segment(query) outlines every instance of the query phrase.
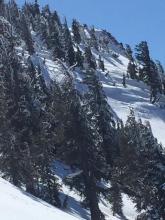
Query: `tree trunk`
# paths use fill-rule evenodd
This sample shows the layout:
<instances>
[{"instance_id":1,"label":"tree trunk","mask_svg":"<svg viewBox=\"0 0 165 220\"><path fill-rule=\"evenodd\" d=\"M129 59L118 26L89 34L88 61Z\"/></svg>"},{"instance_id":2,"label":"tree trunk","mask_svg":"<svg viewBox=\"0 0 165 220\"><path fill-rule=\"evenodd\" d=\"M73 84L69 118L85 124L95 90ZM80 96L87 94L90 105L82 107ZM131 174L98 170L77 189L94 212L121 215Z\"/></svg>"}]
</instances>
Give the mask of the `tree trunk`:
<instances>
[{"instance_id":1,"label":"tree trunk","mask_svg":"<svg viewBox=\"0 0 165 220\"><path fill-rule=\"evenodd\" d=\"M92 174L90 175L86 173L84 176L84 180L86 193L86 196L89 203L89 206L91 214L91 220L103 220L105 219L103 214L102 213L99 208L97 195L96 190L97 190L96 187L94 176Z\"/></svg>"}]
</instances>

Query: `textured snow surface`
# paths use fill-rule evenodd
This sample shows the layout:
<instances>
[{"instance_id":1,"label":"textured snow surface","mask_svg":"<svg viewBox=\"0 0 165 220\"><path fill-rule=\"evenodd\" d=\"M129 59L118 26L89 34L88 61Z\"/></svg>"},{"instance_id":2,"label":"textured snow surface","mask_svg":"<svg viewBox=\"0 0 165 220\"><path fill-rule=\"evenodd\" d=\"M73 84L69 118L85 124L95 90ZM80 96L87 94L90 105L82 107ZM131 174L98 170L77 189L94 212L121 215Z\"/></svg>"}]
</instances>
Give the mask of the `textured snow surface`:
<instances>
[{"instance_id":1,"label":"textured snow surface","mask_svg":"<svg viewBox=\"0 0 165 220\"><path fill-rule=\"evenodd\" d=\"M6 181L0 178L0 219L3 220L76 220L77 218L49 205L41 200L38 199L29 195L15 187Z\"/></svg>"},{"instance_id":2,"label":"textured snow surface","mask_svg":"<svg viewBox=\"0 0 165 220\"><path fill-rule=\"evenodd\" d=\"M135 80L129 79L126 80L127 87L125 88L123 87L122 82L123 74L126 74L128 60L123 56L121 54L117 60L110 59L105 56L104 58L106 70L109 71L108 76L105 76L105 73L100 74L100 80L102 81L104 89L108 98L109 103L119 118L120 118L125 122L129 113L130 107L134 108L135 114L137 118L141 118L143 122L144 121L148 120L151 124L154 136L158 139L158 142L161 142L165 148L165 138L164 134L165 128L165 108L160 107L161 104L165 105L165 97L160 97L160 103L154 104L154 105L149 102L150 96L150 88L143 83L144 82L139 82ZM115 86L113 85L114 81L116 84Z\"/></svg>"},{"instance_id":3,"label":"textured snow surface","mask_svg":"<svg viewBox=\"0 0 165 220\"><path fill-rule=\"evenodd\" d=\"M72 220L81 219L90 220L89 210L82 208L80 202L82 201L80 197L76 191L70 189L62 183L61 200L62 202L66 195L68 196L68 208L67 213L50 205L47 203L37 198L32 196L21 190L4 180L4 179L0 178L0 220ZM129 198L125 195L123 195L123 200L124 204L123 211L128 220L135 220L137 214L134 209L134 205ZM106 220L118 220L122 218L114 216L112 214L110 205L103 200L101 200L99 205L103 213L105 214ZM72 173L72 172L68 166L66 166L59 162L56 162L55 167L56 167L58 176L61 183L63 178Z\"/></svg>"},{"instance_id":4,"label":"textured snow surface","mask_svg":"<svg viewBox=\"0 0 165 220\"><path fill-rule=\"evenodd\" d=\"M84 209L81 205L82 199L75 190L70 190L66 185L62 184L62 189L61 198L62 202L67 194L68 198L68 212L75 216L79 219L83 219L90 220L90 214L89 210ZM124 194L123 195L123 205L124 203L123 209L123 213L127 219L128 220L135 220L137 216L137 213L132 202L129 198L129 197ZM54 165L56 170L57 175L61 183L63 182L62 180L66 177L67 177L74 174L72 173L74 172L67 166L58 161L56 161ZM99 206L102 212L104 213L106 220L121 220L121 217L117 216L113 216L111 209L111 205L104 200L105 199L100 199L100 201ZM80 173L81 172L77 170L73 173L78 175L78 173Z\"/></svg>"}]
</instances>

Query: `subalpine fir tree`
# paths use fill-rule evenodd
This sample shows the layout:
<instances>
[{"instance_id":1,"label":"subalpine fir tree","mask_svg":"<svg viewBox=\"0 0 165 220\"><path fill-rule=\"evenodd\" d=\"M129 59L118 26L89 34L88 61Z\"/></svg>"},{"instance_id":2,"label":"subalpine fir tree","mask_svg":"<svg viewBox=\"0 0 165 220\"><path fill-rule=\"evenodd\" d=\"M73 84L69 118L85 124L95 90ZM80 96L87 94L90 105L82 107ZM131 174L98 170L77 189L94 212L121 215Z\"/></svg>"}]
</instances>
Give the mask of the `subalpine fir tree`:
<instances>
[{"instance_id":1,"label":"subalpine fir tree","mask_svg":"<svg viewBox=\"0 0 165 220\"><path fill-rule=\"evenodd\" d=\"M99 68L104 72L105 70L104 62L101 58L101 56L99 56L98 63Z\"/></svg>"},{"instance_id":2,"label":"subalpine fir tree","mask_svg":"<svg viewBox=\"0 0 165 220\"><path fill-rule=\"evenodd\" d=\"M162 93L165 94L165 71L160 61L157 60L156 63L159 76L160 76L161 84Z\"/></svg>"},{"instance_id":3,"label":"subalpine fir tree","mask_svg":"<svg viewBox=\"0 0 165 220\"><path fill-rule=\"evenodd\" d=\"M68 64L69 65L71 66L75 64L75 54L73 46L73 42L72 41L71 36L67 23L66 18L64 23L63 30L63 45L64 43L63 47L65 55L64 54L65 60Z\"/></svg>"},{"instance_id":4,"label":"subalpine fir tree","mask_svg":"<svg viewBox=\"0 0 165 220\"><path fill-rule=\"evenodd\" d=\"M142 67L141 77L140 75L141 79L142 80L146 82L146 83L150 83L151 79L150 66L150 59L151 61L150 57L148 45L146 41L143 41L137 45L135 49L136 49L136 57L138 61L142 66L143 68Z\"/></svg>"},{"instance_id":5,"label":"subalpine fir tree","mask_svg":"<svg viewBox=\"0 0 165 220\"><path fill-rule=\"evenodd\" d=\"M15 174L15 166L12 167L12 165L16 163L13 162L15 161L14 154L14 149L12 140L12 136L14 139L14 134L11 129L10 125L10 121L9 121L7 116L8 110L7 100L6 87L6 79L5 74L7 70L6 68L6 64L4 63L2 59L0 61L1 65L0 70L3 74L0 78L0 118L1 122L0 127L0 155L1 153L0 160L0 168L2 173L3 171L3 176L4 178L8 178L10 181L16 185L19 185L20 181L19 183L20 178L16 179L17 175L17 171ZM4 55L1 49L2 49L1 47L0 51L3 58L6 63L6 59L4 59L3 55Z\"/></svg>"},{"instance_id":6,"label":"subalpine fir tree","mask_svg":"<svg viewBox=\"0 0 165 220\"><path fill-rule=\"evenodd\" d=\"M42 15L46 18L48 18L50 16L51 12L49 6L50 5L45 5L42 9Z\"/></svg>"},{"instance_id":7,"label":"subalpine fir tree","mask_svg":"<svg viewBox=\"0 0 165 220\"><path fill-rule=\"evenodd\" d=\"M116 153L117 153L117 149L115 146L115 123L113 119L113 114L109 105L106 99L106 97L101 84L98 79L97 74L97 72L92 70L88 70L85 74L84 82L88 85L89 89L89 93L86 94L88 100L90 100L90 104L93 112L97 119L98 123L99 132L102 138L102 148L103 150L108 164L111 165L113 164L113 158Z\"/></svg>"},{"instance_id":8,"label":"subalpine fir tree","mask_svg":"<svg viewBox=\"0 0 165 220\"><path fill-rule=\"evenodd\" d=\"M38 0L35 0L35 2L33 6L33 10L34 16L36 16L40 15L40 10L38 2Z\"/></svg>"},{"instance_id":9,"label":"subalpine fir tree","mask_svg":"<svg viewBox=\"0 0 165 220\"><path fill-rule=\"evenodd\" d=\"M80 170L82 170L82 180L84 184L85 189L84 190L84 194L89 204L89 206L91 213L91 219L93 220L97 220L103 219L100 211L98 205L97 190L96 181L96 177L94 172L99 172L94 169L96 169L92 164L97 160L96 157L96 148L94 148L95 150L95 154L92 149L95 146L93 142L94 138L90 135L92 135L89 127L90 126L85 123L88 123L85 118L85 117L82 112L77 112L80 111L75 105L73 111L75 119L74 122L74 140L78 147L77 152L77 158L79 162L78 166L79 166ZM85 162L84 158L86 158Z\"/></svg>"},{"instance_id":10,"label":"subalpine fir tree","mask_svg":"<svg viewBox=\"0 0 165 220\"><path fill-rule=\"evenodd\" d=\"M82 43L81 42L81 37L80 33L79 24L74 18L72 24L72 29L74 37L74 41L78 44Z\"/></svg>"},{"instance_id":11,"label":"subalpine fir tree","mask_svg":"<svg viewBox=\"0 0 165 220\"><path fill-rule=\"evenodd\" d=\"M57 16L58 16L55 12L51 14L50 14L47 19L48 25L46 32L47 32L46 41L49 50L50 48L53 52L53 55L54 59L59 58L60 60L63 56L64 58L64 52L63 52L60 38L61 26L60 21Z\"/></svg>"},{"instance_id":12,"label":"subalpine fir tree","mask_svg":"<svg viewBox=\"0 0 165 220\"><path fill-rule=\"evenodd\" d=\"M59 29L60 32L62 28L62 26L61 21L59 16L56 10L55 12L54 10L53 14L53 18L54 18L57 25Z\"/></svg>"},{"instance_id":13,"label":"subalpine fir tree","mask_svg":"<svg viewBox=\"0 0 165 220\"><path fill-rule=\"evenodd\" d=\"M33 110L32 119L33 137L32 141L34 148L35 152L35 156L34 165L36 169L37 177L36 185L37 185L36 195L46 201L56 206L60 207L60 201L58 195L59 183L58 185L57 179L53 170L52 165L55 158L53 151L55 151L55 147L59 131L57 128L56 124L58 120L56 117L57 115L57 110L55 101L56 99L56 94L51 92L51 97L45 88L42 77L40 77L41 73L39 68L35 68L32 62L29 61L29 70L31 78L31 86L33 101Z\"/></svg>"},{"instance_id":14,"label":"subalpine fir tree","mask_svg":"<svg viewBox=\"0 0 165 220\"><path fill-rule=\"evenodd\" d=\"M53 149L55 148L55 138L57 134L55 129L58 127L54 127L55 119L55 115L51 114L55 111L52 112L51 105L53 103L50 103L50 106L46 104L45 109L41 110L40 118L38 122L38 129L37 127L38 132L34 138L34 142L37 146L38 144L37 153L36 163L38 174L38 183L39 189L37 192L38 197L39 197L46 201L55 206L60 207L61 205L58 193L60 186L57 181L57 179L53 170L52 164L55 157L53 153Z\"/></svg>"},{"instance_id":15,"label":"subalpine fir tree","mask_svg":"<svg viewBox=\"0 0 165 220\"><path fill-rule=\"evenodd\" d=\"M90 37L91 35L90 42L90 46L97 50L98 52L98 44L96 36L95 29L93 26L92 29L90 31Z\"/></svg>"},{"instance_id":16,"label":"subalpine fir tree","mask_svg":"<svg viewBox=\"0 0 165 220\"><path fill-rule=\"evenodd\" d=\"M159 193L159 191L164 181L165 176L163 175L164 169L164 156L162 153L162 147L158 144L156 140L153 136L150 124L148 122L144 125L141 120L136 121L135 116L133 110L131 110L131 114L128 118L127 122L120 139L120 154L119 158L116 163L118 172L118 178L116 174L116 176L123 190L131 196L135 202L136 206L139 211L143 210L147 210L147 216L150 216L153 220L156 216L156 219L161 219L163 216L161 211L164 209L161 202L162 198ZM160 166L162 167L160 170Z\"/></svg>"},{"instance_id":17,"label":"subalpine fir tree","mask_svg":"<svg viewBox=\"0 0 165 220\"><path fill-rule=\"evenodd\" d=\"M77 66L83 68L83 64L84 58L80 49L78 48L80 47L77 47L77 51L75 53L75 60L77 64Z\"/></svg>"},{"instance_id":18,"label":"subalpine fir tree","mask_svg":"<svg viewBox=\"0 0 165 220\"><path fill-rule=\"evenodd\" d=\"M158 93L162 93L162 88L161 79L159 74L158 69L154 61L152 59L150 62L150 68L151 80L150 84L151 88L151 96L150 101L153 103L155 103L157 98Z\"/></svg>"},{"instance_id":19,"label":"subalpine fir tree","mask_svg":"<svg viewBox=\"0 0 165 220\"><path fill-rule=\"evenodd\" d=\"M15 0L12 0L7 4L8 8L8 19L13 26L14 24L16 28L17 27L20 17L20 15L18 7Z\"/></svg>"},{"instance_id":20,"label":"subalpine fir tree","mask_svg":"<svg viewBox=\"0 0 165 220\"><path fill-rule=\"evenodd\" d=\"M100 146L100 135L99 135L96 121L96 117L95 117L90 109L88 101L83 101L77 92L73 87L72 83L68 81L67 89L65 97L65 102L68 106L67 109L67 113L65 113L65 133L66 142L64 142L64 148L60 149L63 151L60 154L68 164L73 166L79 169L81 171L69 180L71 186L76 188L84 197L89 208L91 212L91 220L100 220L104 219L104 218L98 206L99 186L97 186L97 181L100 181L103 174L104 165L103 165L105 161L102 150ZM86 158L86 160L83 159Z\"/></svg>"},{"instance_id":21,"label":"subalpine fir tree","mask_svg":"<svg viewBox=\"0 0 165 220\"><path fill-rule=\"evenodd\" d=\"M33 31L38 32L40 31L41 27L41 16L40 7L38 1L39 0L34 0L36 1L32 4L27 3L29 4L27 8L27 5L24 6L24 13L27 18L27 20L29 24L29 25L32 29ZM26 13L27 12L29 13Z\"/></svg>"},{"instance_id":22,"label":"subalpine fir tree","mask_svg":"<svg viewBox=\"0 0 165 220\"><path fill-rule=\"evenodd\" d=\"M27 49L30 55L34 54L34 52L35 52L32 38L30 30L25 16L24 13L22 13L21 18L21 28L22 36L26 44L27 48Z\"/></svg>"},{"instance_id":23,"label":"subalpine fir tree","mask_svg":"<svg viewBox=\"0 0 165 220\"><path fill-rule=\"evenodd\" d=\"M137 74L136 76L137 70L136 72L136 67L135 63L134 63L130 61L129 61L127 69L127 73L130 77L132 79L137 79Z\"/></svg>"},{"instance_id":24,"label":"subalpine fir tree","mask_svg":"<svg viewBox=\"0 0 165 220\"><path fill-rule=\"evenodd\" d=\"M91 49L89 46L85 48L84 59L84 65L85 69L91 69L89 68L96 69L97 65L96 66L96 61L93 55L92 54Z\"/></svg>"},{"instance_id":25,"label":"subalpine fir tree","mask_svg":"<svg viewBox=\"0 0 165 220\"><path fill-rule=\"evenodd\" d=\"M5 134L8 136L8 140L5 141L5 135L4 138L4 143L2 143L1 148L1 170L6 178L7 178L14 184L18 186L20 186L22 181L22 166L21 162L22 154L22 149L18 148L20 147L17 137L18 133L17 132L14 128L13 130L13 126L14 110L11 114L11 111L16 109L17 107L15 102L14 104L15 93L13 79L14 73L16 76L18 69L18 64L17 60L16 55L13 50L14 45L13 44L12 33L6 30L10 30L10 27L6 26L2 23L0 23L0 26L4 29L6 29L5 35L5 39L3 36L4 32L2 32L2 35L0 47L1 56L0 60L1 64L1 69L3 74L1 79L2 81L1 82L3 87L1 93L2 97L1 109L3 106L4 110L4 119L6 122L6 126L8 126L8 132ZM5 103L3 103L4 97L5 99ZM2 122L2 127L3 125L3 120Z\"/></svg>"},{"instance_id":26,"label":"subalpine fir tree","mask_svg":"<svg viewBox=\"0 0 165 220\"><path fill-rule=\"evenodd\" d=\"M126 54L127 56L131 63L132 62L134 61L133 55L133 52L130 46L131 45L126 44Z\"/></svg>"},{"instance_id":27,"label":"subalpine fir tree","mask_svg":"<svg viewBox=\"0 0 165 220\"><path fill-rule=\"evenodd\" d=\"M122 217L123 216L122 207L123 206L122 197L121 193L120 188L118 185L118 183L113 183L113 181L111 187L110 192L109 201L112 207L113 216L114 215L118 215Z\"/></svg>"},{"instance_id":28,"label":"subalpine fir tree","mask_svg":"<svg viewBox=\"0 0 165 220\"><path fill-rule=\"evenodd\" d=\"M5 5L4 0L0 0L0 15L3 16L5 15Z\"/></svg>"},{"instance_id":29,"label":"subalpine fir tree","mask_svg":"<svg viewBox=\"0 0 165 220\"><path fill-rule=\"evenodd\" d=\"M34 183L32 175L34 170L29 162L27 154L31 146L30 143L31 142L30 135L31 130L30 121L30 108L30 91L28 88L28 84L25 77L25 70L20 64L16 54L14 50L10 45L11 42L7 42L10 44L4 44L5 50L2 49L3 58L2 62L3 64L4 84L5 88L6 106L7 108L5 113L4 111L4 115L8 123L10 133L8 141L4 149L1 149L2 156L1 160L3 165L1 169L6 177L10 179L13 184L19 186L22 184L28 185L27 179L29 179L31 187L27 187L27 190L32 193L34 192L32 188L33 183ZM28 178L25 177L29 174Z\"/></svg>"},{"instance_id":30,"label":"subalpine fir tree","mask_svg":"<svg viewBox=\"0 0 165 220\"><path fill-rule=\"evenodd\" d=\"M156 64L160 75L163 75L165 71L163 66L159 60L156 60Z\"/></svg>"}]
</instances>

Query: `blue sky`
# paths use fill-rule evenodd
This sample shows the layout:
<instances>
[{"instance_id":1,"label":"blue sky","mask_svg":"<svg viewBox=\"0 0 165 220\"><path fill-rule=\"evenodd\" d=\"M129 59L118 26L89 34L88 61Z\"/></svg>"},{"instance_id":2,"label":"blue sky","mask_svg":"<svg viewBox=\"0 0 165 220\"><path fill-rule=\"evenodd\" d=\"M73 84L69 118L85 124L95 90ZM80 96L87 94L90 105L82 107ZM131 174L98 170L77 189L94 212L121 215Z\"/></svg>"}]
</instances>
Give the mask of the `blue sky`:
<instances>
[{"instance_id":1,"label":"blue sky","mask_svg":"<svg viewBox=\"0 0 165 220\"><path fill-rule=\"evenodd\" d=\"M165 0L46 0L40 0L38 1L41 5L48 4L51 6L51 9L56 9L61 16L66 16L69 22L74 18L77 18L80 22L89 24L99 28L107 29L109 31L121 42L130 44L133 47L142 40L147 40L149 44L151 55L154 59L159 59L163 64L165 66L165 5ZM19 0L15 2L23 4L24 0Z\"/></svg>"}]
</instances>

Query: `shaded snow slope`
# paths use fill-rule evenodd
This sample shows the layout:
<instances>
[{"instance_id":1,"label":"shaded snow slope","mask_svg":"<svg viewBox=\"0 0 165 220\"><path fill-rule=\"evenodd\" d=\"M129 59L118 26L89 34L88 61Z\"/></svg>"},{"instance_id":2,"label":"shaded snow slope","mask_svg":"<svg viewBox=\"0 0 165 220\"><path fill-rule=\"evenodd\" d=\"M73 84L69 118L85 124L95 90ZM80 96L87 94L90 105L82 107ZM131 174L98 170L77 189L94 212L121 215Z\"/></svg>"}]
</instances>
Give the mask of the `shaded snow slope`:
<instances>
[{"instance_id":1,"label":"shaded snow slope","mask_svg":"<svg viewBox=\"0 0 165 220\"><path fill-rule=\"evenodd\" d=\"M66 185L62 184L61 200L68 196L68 206L67 213L61 210L56 208L45 202L35 197L30 195L14 186L6 181L0 177L0 219L5 220L72 220L81 219L90 220L89 210L82 208L81 203L81 199L77 192L69 189ZM123 200L124 204L123 211L128 220L133 220L136 218L137 214L134 209L134 205L126 195L123 195ZM99 205L103 213L105 214L106 220L118 220L122 218L113 216L109 205L103 200L101 200ZM71 170L66 166L59 162L56 162L55 167L56 165L58 176L61 182L62 183L62 179L67 175L71 173Z\"/></svg>"},{"instance_id":2,"label":"shaded snow slope","mask_svg":"<svg viewBox=\"0 0 165 220\"><path fill-rule=\"evenodd\" d=\"M12 185L6 181L0 178L0 219L3 220L76 220L77 218L62 211L40 200L25 193Z\"/></svg>"},{"instance_id":3,"label":"shaded snow slope","mask_svg":"<svg viewBox=\"0 0 165 220\"><path fill-rule=\"evenodd\" d=\"M58 177L61 184L62 184L61 201L64 201L66 195L67 197L68 195L68 212L73 215L80 219L90 220L90 211L82 207L81 202L84 200L79 196L78 192L72 189L72 190L67 186L65 185L63 180L67 177L74 175L78 175L79 171L72 170L67 166L63 164L59 161L56 161L55 164L54 164L57 176ZM135 220L137 216L138 215L132 202L129 198L129 197L124 194L122 195L123 199L123 213L127 220ZM113 216L111 209L111 205L106 201L102 198L101 197L99 205L101 210L104 214L106 220L121 220L121 217L117 216Z\"/></svg>"}]
</instances>

